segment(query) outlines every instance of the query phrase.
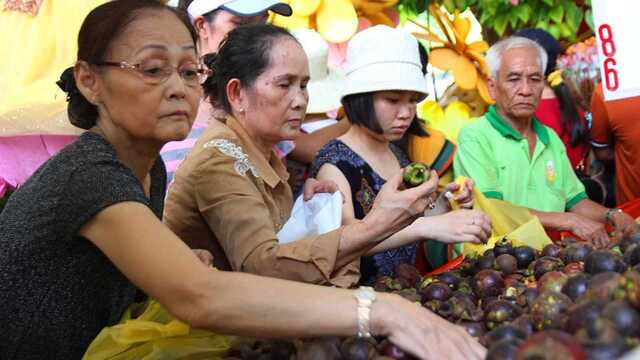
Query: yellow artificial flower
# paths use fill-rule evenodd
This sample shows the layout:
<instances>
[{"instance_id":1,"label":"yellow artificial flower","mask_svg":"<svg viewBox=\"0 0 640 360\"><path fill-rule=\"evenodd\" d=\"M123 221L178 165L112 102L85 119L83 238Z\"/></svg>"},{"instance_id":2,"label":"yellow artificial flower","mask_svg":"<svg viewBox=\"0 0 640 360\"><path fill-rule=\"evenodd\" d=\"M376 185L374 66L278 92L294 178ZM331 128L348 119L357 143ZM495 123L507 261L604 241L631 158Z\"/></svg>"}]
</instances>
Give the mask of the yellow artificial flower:
<instances>
[{"instance_id":1,"label":"yellow artificial flower","mask_svg":"<svg viewBox=\"0 0 640 360\"><path fill-rule=\"evenodd\" d=\"M431 4L428 11L435 19L446 39L442 39L426 26L412 20L411 21L423 29L427 33L413 33L417 37L429 41L442 44L443 46L432 48L429 55L429 62L434 66L445 71L452 71L457 86L465 90L471 90L476 89L484 101L489 104L494 102L489 94L487 82L490 73L483 53L490 47L487 43L481 40L467 44L466 40L471 26L470 20L460 16L460 12L456 10L453 16L453 21L435 5Z\"/></svg>"},{"instance_id":2,"label":"yellow artificial flower","mask_svg":"<svg viewBox=\"0 0 640 360\"><path fill-rule=\"evenodd\" d=\"M359 17L364 17L373 25L382 24L395 27L395 23L383 10L396 6L398 0L282 0L290 5L293 11L292 15L288 17L275 14L271 16L270 21L274 24L288 29L307 28L317 30L329 43L341 43L347 41L358 31Z\"/></svg>"}]
</instances>

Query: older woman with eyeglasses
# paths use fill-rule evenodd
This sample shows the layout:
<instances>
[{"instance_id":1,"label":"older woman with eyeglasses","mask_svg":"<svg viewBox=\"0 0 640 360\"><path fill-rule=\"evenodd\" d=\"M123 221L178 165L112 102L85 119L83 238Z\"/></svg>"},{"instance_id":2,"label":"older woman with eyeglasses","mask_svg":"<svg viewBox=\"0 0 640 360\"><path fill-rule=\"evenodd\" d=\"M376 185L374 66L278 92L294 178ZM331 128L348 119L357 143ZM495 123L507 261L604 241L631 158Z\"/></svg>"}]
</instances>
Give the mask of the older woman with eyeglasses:
<instances>
[{"instance_id":1,"label":"older woman with eyeglasses","mask_svg":"<svg viewBox=\"0 0 640 360\"><path fill-rule=\"evenodd\" d=\"M200 261L188 247L161 223L167 173L157 153L165 142L185 137L193 121L202 92L200 80L208 73L197 65L196 36L186 19L157 0L113 0L93 10L85 20L79 35L78 61L73 69L65 72L59 84L68 92L70 118L74 124L89 130L42 166L12 197L0 217L0 317L3 321L0 331L0 359L80 359L91 341L104 327L117 323L140 289L160 302L173 314L193 327L213 330L219 333L264 337L301 337L331 335L387 336L398 345L421 358L465 351L479 357L483 351L464 332L425 310L394 295L333 289L237 273L214 271ZM433 334L442 328L456 335L435 346ZM395 198L409 209L415 199L409 193ZM401 223L407 215L398 209L396 218ZM205 252L203 260L212 260Z\"/></svg>"}]
</instances>

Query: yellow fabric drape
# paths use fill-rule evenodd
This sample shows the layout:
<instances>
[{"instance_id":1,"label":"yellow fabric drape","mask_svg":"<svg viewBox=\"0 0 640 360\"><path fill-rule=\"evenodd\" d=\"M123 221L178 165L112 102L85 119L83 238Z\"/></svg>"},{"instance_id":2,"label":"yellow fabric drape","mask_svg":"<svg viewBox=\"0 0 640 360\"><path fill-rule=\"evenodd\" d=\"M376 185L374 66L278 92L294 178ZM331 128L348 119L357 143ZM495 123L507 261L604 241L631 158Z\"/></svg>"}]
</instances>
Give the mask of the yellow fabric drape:
<instances>
[{"instance_id":1,"label":"yellow fabric drape","mask_svg":"<svg viewBox=\"0 0 640 360\"><path fill-rule=\"evenodd\" d=\"M74 64L77 54L77 38L80 27L87 14L93 9L108 0L44 0L36 16L16 11L0 11L0 78L0 136L31 134L74 134L80 131L67 122L65 96L55 83L64 69Z\"/></svg>"}]
</instances>

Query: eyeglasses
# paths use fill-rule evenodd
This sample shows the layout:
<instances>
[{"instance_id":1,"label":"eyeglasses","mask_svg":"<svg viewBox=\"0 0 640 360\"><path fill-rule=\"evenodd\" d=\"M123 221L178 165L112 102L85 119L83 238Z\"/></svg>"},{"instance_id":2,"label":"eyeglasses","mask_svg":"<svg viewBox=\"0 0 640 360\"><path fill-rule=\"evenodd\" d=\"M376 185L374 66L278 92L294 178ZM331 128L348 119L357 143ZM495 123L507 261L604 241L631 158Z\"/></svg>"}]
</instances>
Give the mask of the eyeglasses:
<instances>
[{"instance_id":1,"label":"eyeglasses","mask_svg":"<svg viewBox=\"0 0 640 360\"><path fill-rule=\"evenodd\" d=\"M158 85L164 83L176 70L185 85L193 87L201 85L211 75L212 71L204 66L193 63L183 65L176 67L167 64L162 66L156 62L144 62L136 64L131 64L125 61L119 62L110 62L106 61L93 64L97 66L110 66L128 70L133 70L140 76L145 83L152 85Z\"/></svg>"}]
</instances>

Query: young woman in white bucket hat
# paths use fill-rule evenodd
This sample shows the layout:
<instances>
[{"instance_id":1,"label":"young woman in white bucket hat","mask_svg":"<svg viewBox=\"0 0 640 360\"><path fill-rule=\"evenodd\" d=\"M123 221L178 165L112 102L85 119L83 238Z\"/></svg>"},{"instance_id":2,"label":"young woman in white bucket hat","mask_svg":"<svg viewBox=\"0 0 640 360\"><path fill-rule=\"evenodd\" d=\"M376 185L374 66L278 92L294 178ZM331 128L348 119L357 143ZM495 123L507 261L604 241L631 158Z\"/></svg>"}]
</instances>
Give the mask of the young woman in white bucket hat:
<instances>
[{"instance_id":1,"label":"young woman in white bucket hat","mask_svg":"<svg viewBox=\"0 0 640 360\"><path fill-rule=\"evenodd\" d=\"M424 134L416 116L416 104L426 96L426 81L423 73L417 40L403 31L380 25L365 30L355 35L348 45L346 82L342 100L345 112L352 125L346 134L327 144L317 155L312 166L311 175L323 180L331 179L336 182L347 199L343 207L343 224L348 224L363 218L370 209L378 192L387 179L410 163L405 152L391 142L400 140L407 132ZM432 238L444 243L477 242L485 241L490 232L490 223L488 217L480 212L465 209L430 217L419 217L412 224L375 247L361 261L361 284L371 284L378 276L389 275L399 263L415 263L418 242ZM472 201L469 183L456 199L464 207L471 207ZM451 183L444 190L457 190L458 185ZM438 175L433 171L431 176Z\"/></svg>"}]
</instances>

